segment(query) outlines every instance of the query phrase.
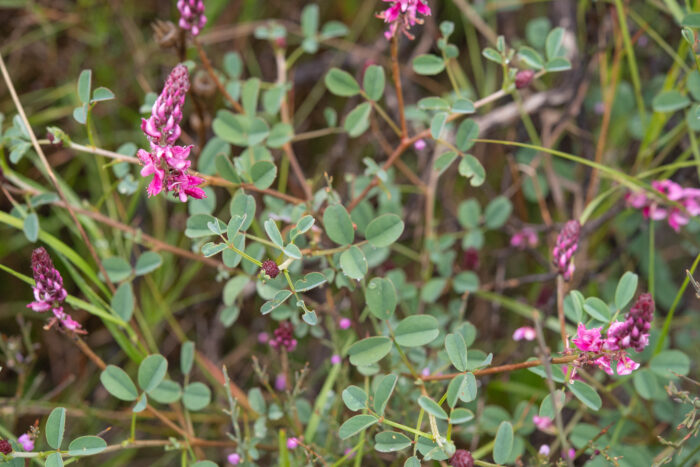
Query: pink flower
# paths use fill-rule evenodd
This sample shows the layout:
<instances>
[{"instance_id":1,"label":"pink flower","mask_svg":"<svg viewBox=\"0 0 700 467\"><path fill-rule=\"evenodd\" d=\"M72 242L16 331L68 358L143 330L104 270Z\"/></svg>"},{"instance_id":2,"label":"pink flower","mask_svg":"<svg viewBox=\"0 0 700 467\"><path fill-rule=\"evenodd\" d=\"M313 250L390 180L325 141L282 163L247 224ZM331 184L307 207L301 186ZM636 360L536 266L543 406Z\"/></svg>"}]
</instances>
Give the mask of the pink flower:
<instances>
[{"instance_id":1,"label":"pink flower","mask_svg":"<svg viewBox=\"0 0 700 467\"><path fill-rule=\"evenodd\" d=\"M684 188L678 184L670 180L663 180L661 181L653 181L651 184L654 189L668 198L669 201L681 204L685 209L685 211L676 206L660 206L660 203L656 200L647 196L645 192L627 193L625 197L628 206L641 210L644 217L654 220L660 220L667 219L668 224L676 231L680 230L681 226L688 224L689 220L689 216L695 216L700 215L700 189L692 188Z\"/></svg>"},{"instance_id":2,"label":"pink flower","mask_svg":"<svg viewBox=\"0 0 700 467\"><path fill-rule=\"evenodd\" d=\"M269 334L266 332L262 332L258 334L258 342L262 344L264 344L268 342L269 338Z\"/></svg>"},{"instance_id":3,"label":"pink flower","mask_svg":"<svg viewBox=\"0 0 700 467\"><path fill-rule=\"evenodd\" d=\"M564 226L557 238L555 246L552 251L554 260L554 264L558 271L567 282L572 278L575 269L573 261L573 257L578 247L581 224L576 220L570 220Z\"/></svg>"},{"instance_id":4,"label":"pink flower","mask_svg":"<svg viewBox=\"0 0 700 467\"><path fill-rule=\"evenodd\" d=\"M177 5L181 17L178 24L181 28L190 32L192 36L197 36L208 20L204 14L205 8L203 0L178 0Z\"/></svg>"},{"instance_id":5,"label":"pink flower","mask_svg":"<svg viewBox=\"0 0 700 467\"><path fill-rule=\"evenodd\" d=\"M552 426L552 420L551 418L546 416L540 417L539 415L535 415L534 417L533 415L533 422L538 429L542 431L546 431L548 429Z\"/></svg>"},{"instance_id":6,"label":"pink flower","mask_svg":"<svg viewBox=\"0 0 700 467\"><path fill-rule=\"evenodd\" d=\"M520 230L522 231L517 232L511 237L510 244L512 246L520 249L524 249L528 247L533 248L537 246L538 242L538 237L536 232L531 228L527 227Z\"/></svg>"},{"instance_id":7,"label":"pink flower","mask_svg":"<svg viewBox=\"0 0 700 467\"><path fill-rule=\"evenodd\" d=\"M423 20L416 15L431 16L431 11L427 4L420 0L382 0L391 4L386 10L376 15L378 18L383 19L385 23L389 23L389 28L385 33L385 38L389 40L394 36L399 28L410 40L415 38L408 32L413 25L423 23Z\"/></svg>"},{"instance_id":8,"label":"pink flower","mask_svg":"<svg viewBox=\"0 0 700 467\"><path fill-rule=\"evenodd\" d=\"M425 367L421 372L422 376L428 376L430 375L430 371L429 367Z\"/></svg>"},{"instance_id":9,"label":"pink flower","mask_svg":"<svg viewBox=\"0 0 700 467\"><path fill-rule=\"evenodd\" d=\"M577 336L572 340L578 349L585 352L598 352L601 350L603 343L601 339L601 327L593 328L589 330L581 323L579 323L577 331Z\"/></svg>"},{"instance_id":10,"label":"pink flower","mask_svg":"<svg viewBox=\"0 0 700 467\"><path fill-rule=\"evenodd\" d=\"M549 456L550 452L550 446L546 444L544 444L540 446L539 450L539 454L543 456Z\"/></svg>"},{"instance_id":11,"label":"pink flower","mask_svg":"<svg viewBox=\"0 0 700 467\"><path fill-rule=\"evenodd\" d=\"M414 144L414 148L419 151L422 151L426 146L426 142L422 139L418 139Z\"/></svg>"},{"instance_id":12,"label":"pink flower","mask_svg":"<svg viewBox=\"0 0 700 467\"><path fill-rule=\"evenodd\" d=\"M227 458L228 462L233 465L237 465L240 463L241 457L238 453L231 453L233 454L229 454Z\"/></svg>"},{"instance_id":13,"label":"pink flower","mask_svg":"<svg viewBox=\"0 0 700 467\"><path fill-rule=\"evenodd\" d=\"M534 340L536 337L536 333L535 329L531 327L525 326L526 327L521 327L515 330L512 337L514 341L519 341L524 339L530 341Z\"/></svg>"},{"instance_id":14,"label":"pink flower","mask_svg":"<svg viewBox=\"0 0 700 467\"><path fill-rule=\"evenodd\" d=\"M18 439L18 442L26 452L28 452L33 451L35 446L34 441L34 440L29 434L25 433L26 434L22 434Z\"/></svg>"},{"instance_id":15,"label":"pink flower","mask_svg":"<svg viewBox=\"0 0 700 467\"><path fill-rule=\"evenodd\" d=\"M293 325L289 322L285 321L280 324L278 328L274 332L274 337L269 342L274 349L283 348L290 352L294 350L297 345L297 341L294 337L294 330Z\"/></svg>"},{"instance_id":16,"label":"pink flower","mask_svg":"<svg viewBox=\"0 0 700 467\"><path fill-rule=\"evenodd\" d=\"M341 363L342 362L342 358L339 355L335 354L333 354L330 360L332 365L337 365Z\"/></svg>"},{"instance_id":17,"label":"pink flower","mask_svg":"<svg viewBox=\"0 0 700 467\"><path fill-rule=\"evenodd\" d=\"M635 370L639 368L640 364L629 358L625 352L619 354L616 367L617 373L619 375L626 375L631 374ZM610 355L604 355L595 360L595 364L609 375L614 375L611 365L612 361Z\"/></svg>"},{"instance_id":18,"label":"pink flower","mask_svg":"<svg viewBox=\"0 0 700 467\"><path fill-rule=\"evenodd\" d=\"M341 318L339 321L339 325L340 329L345 330L351 327L352 322L351 321L349 318Z\"/></svg>"},{"instance_id":19,"label":"pink flower","mask_svg":"<svg viewBox=\"0 0 700 467\"><path fill-rule=\"evenodd\" d=\"M282 373L281 373L276 376L274 386L275 384L275 389L278 391L284 391L286 388L286 376Z\"/></svg>"},{"instance_id":20,"label":"pink flower","mask_svg":"<svg viewBox=\"0 0 700 467\"><path fill-rule=\"evenodd\" d=\"M287 448L291 450L295 449L299 444L299 440L295 437L290 437L287 441Z\"/></svg>"}]
</instances>

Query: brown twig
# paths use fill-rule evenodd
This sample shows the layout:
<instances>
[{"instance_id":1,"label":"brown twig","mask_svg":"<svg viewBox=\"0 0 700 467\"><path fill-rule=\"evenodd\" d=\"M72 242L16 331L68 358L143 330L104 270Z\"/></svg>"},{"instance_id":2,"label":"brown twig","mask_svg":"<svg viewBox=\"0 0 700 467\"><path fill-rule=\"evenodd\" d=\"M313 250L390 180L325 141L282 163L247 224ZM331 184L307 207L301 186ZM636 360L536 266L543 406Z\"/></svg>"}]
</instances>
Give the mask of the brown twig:
<instances>
[{"instance_id":1,"label":"brown twig","mask_svg":"<svg viewBox=\"0 0 700 467\"><path fill-rule=\"evenodd\" d=\"M193 42L198 52L200 58L205 69L214 82L221 93L236 111L240 113L244 113L242 106L229 94L225 87L216 74L207 55L199 41L194 37Z\"/></svg>"},{"instance_id":2,"label":"brown twig","mask_svg":"<svg viewBox=\"0 0 700 467\"><path fill-rule=\"evenodd\" d=\"M65 202L70 215L84 242L95 262L109 288L113 292L117 291L114 285L111 281L99 257L82 225L78 220L74 211L68 202L66 197L33 131L14 87L2 57L0 54L0 68L7 87L10 93L18 113L29 135L33 146L46 170L49 177L61 199Z\"/></svg>"},{"instance_id":3,"label":"brown twig","mask_svg":"<svg viewBox=\"0 0 700 467\"><path fill-rule=\"evenodd\" d=\"M401 129L401 135L403 141L408 137L407 125L405 115L404 101L399 64L398 40L399 36L398 32L394 34L391 43L391 51L392 73L396 91Z\"/></svg>"}]
</instances>

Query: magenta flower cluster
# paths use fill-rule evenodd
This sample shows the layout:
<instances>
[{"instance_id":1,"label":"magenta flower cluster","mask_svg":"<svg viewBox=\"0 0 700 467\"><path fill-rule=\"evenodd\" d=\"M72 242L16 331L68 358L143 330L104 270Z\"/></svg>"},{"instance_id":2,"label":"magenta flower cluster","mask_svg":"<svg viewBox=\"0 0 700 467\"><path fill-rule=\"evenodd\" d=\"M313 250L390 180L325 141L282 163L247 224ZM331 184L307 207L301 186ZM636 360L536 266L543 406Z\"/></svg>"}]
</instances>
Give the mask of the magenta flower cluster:
<instances>
[{"instance_id":1,"label":"magenta flower cluster","mask_svg":"<svg viewBox=\"0 0 700 467\"><path fill-rule=\"evenodd\" d=\"M416 24L422 24L423 20L416 15L431 16L431 11L427 3L421 0L382 0L391 4L386 10L376 15L379 18L384 20L384 22L389 24L389 28L385 33L386 39L391 39L396 33L399 28L410 40L415 38L408 32L410 28Z\"/></svg>"},{"instance_id":2,"label":"magenta flower cluster","mask_svg":"<svg viewBox=\"0 0 700 467\"><path fill-rule=\"evenodd\" d=\"M274 332L274 337L269 340L269 344L276 349L284 348L289 352L293 351L297 345L297 341L294 337L294 329L292 323L284 321L280 325Z\"/></svg>"},{"instance_id":3,"label":"magenta flower cluster","mask_svg":"<svg viewBox=\"0 0 700 467\"><path fill-rule=\"evenodd\" d=\"M638 352L642 351L649 343L649 330L653 319L654 301L649 293L641 294L626 316L624 321L611 323L604 339L601 334L602 327L588 329L580 322L578 326L577 336L572 341L580 351L602 354L592 362L609 375L613 375L612 364L613 359L617 359L616 374L623 375L629 374L639 367L639 363L633 361L627 354L626 350L631 348Z\"/></svg>"},{"instance_id":4,"label":"magenta flower cluster","mask_svg":"<svg viewBox=\"0 0 700 467\"><path fill-rule=\"evenodd\" d=\"M512 235L510 241L510 245L514 247L519 249L534 248L538 245L538 238L537 234L533 228L526 227Z\"/></svg>"},{"instance_id":5,"label":"magenta flower cluster","mask_svg":"<svg viewBox=\"0 0 700 467\"><path fill-rule=\"evenodd\" d=\"M42 247L33 250L31 262L32 264L33 275L35 282L33 290L35 300L26 306L37 312L45 312L51 310L55 318L61 325L67 329L75 331L80 329L81 325L70 317L63 309L62 305L67 296L60 273L55 267L47 251Z\"/></svg>"},{"instance_id":6,"label":"magenta flower cluster","mask_svg":"<svg viewBox=\"0 0 700 467\"><path fill-rule=\"evenodd\" d=\"M174 145L181 133L180 123L183 115L182 110L185 100L185 96L190 86L187 67L179 63L171 72L160 95L153 106L151 116L147 119L142 119L141 129L147 137L150 143L150 152L143 149L138 150L137 157L144 166L140 172L143 177L154 175L147 189L149 197L157 195L164 190L175 193L182 202L186 202L188 196L198 199L206 198L206 193L198 186L205 180L187 173L192 161L188 159L192 146L180 146Z\"/></svg>"},{"instance_id":7,"label":"magenta flower cluster","mask_svg":"<svg viewBox=\"0 0 700 467\"><path fill-rule=\"evenodd\" d=\"M564 280L568 281L572 278L575 268L573 261L573 257L578 247L580 231L580 223L576 220L569 220L564 226L557 238L555 246L553 250L553 262L559 273L563 276Z\"/></svg>"},{"instance_id":8,"label":"magenta flower cluster","mask_svg":"<svg viewBox=\"0 0 700 467\"><path fill-rule=\"evenodd\" d=\"M678 232L681 226L686 225L689 221L690 216L694 217L700 214L700 189L694 188L684 188L678 184L670 180L665 180L661 181L653 181L652 186L655 190L664 195L671 201L677 203L683 207L685 211L677 206L662 207L658 201L648 196L645 192L629 193L625 196L628 206L641 210L645 218L649 218L653 220L660 220L667 219L668 225Z\"/></svg>"},{"instance_id":9,"label":"magenta flower cluster","mask_svg":"<svg viewBox=\"0 0 700 467\"><path fill-rule=\"evenodd\" d=\"M197 36L206 24L207 19L204 13L205 8L203 0L178 0L177 7L181 16L179 22L179 27L190 32L192 36Z\"/></svg>"}]
</instances>

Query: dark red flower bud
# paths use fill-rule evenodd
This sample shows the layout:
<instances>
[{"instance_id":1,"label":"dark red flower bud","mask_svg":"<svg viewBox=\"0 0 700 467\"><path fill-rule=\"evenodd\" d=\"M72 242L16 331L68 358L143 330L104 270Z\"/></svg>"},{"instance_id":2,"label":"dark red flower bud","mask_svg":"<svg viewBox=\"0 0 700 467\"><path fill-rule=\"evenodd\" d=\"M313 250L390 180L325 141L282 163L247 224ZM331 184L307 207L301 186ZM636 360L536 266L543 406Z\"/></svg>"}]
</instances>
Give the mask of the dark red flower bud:
<instances>
[{"instance_id":1,"label":"dark red flower bud","mask_svg":"<svg viewBox=\"0 0 700 467\"><path fill-rule=\"evenodd\" d=\"M462 263L465 270L478 270L480 262L479 253L477 249L472 247L464 251Z\"/></svg>"},{"instance_id":2,"label":"dark red flower bud","mask_svg":"<svg viewBox=\"0 0 700 467\"><path fill-rule=\"evenodd\" d=\"M474 467L474 462L473 458L471 454L468 450L461 449L457 450L449 461L449 464L453 467Z\"/></svg>"},{"instance_id":3,"label":"dark red flower bud","mask_svg":"<svg viewBox=\"0 0 700 467\"><path fill-rule=\"evenodd\" d=\"M270 260L267 260L263 262L261 267L265 274L271 278L274 279L280 273L279 269L277 265L274 261Z\"/></svg>"},{"instance_id":4,"label":"dark red flower bud","mask_svg":"<svg viewBox=\"0 0 700 467\"><path fill-rule=\"evenodd\" d=\"M13 450L11 444L6 440L0 440L0 453L7 455L10 454Z\"/></svg>"},{"instance_id":5,"label":"dark red flower bud","mask_svg":"<svg viewBox=\"0 0 700 467\"><path fill-rule=\"evenodd\" d=\"M525 88L530 85L536 73L532 70L527 69L525 70L521 70L516 73L515 79L515 83L516 89L521 89Z\"/></svg>"}]
</instances>

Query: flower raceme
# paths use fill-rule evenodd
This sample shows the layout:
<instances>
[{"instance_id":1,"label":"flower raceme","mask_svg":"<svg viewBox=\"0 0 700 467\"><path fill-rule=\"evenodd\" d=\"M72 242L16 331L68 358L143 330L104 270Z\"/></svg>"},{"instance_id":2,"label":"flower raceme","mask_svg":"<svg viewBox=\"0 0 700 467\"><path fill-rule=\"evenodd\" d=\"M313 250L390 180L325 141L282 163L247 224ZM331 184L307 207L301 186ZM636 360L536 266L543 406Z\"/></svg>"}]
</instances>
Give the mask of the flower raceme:
<instances>
[{"instance_id":1,"label":"flower raceme","mask_svg":"<svg viewBox=\"0 0 700 467\"><path fill-rule=\"evenodd\" d=\"M206 16L204 14L205 8L203 0L178 0L177 7L181 16L179 22L180 28L189 31L192 36L197 36L206 24L207 20Z\"/></svg>"},{"instance_id":2,"label":"flower raceme","mask_svg":"<svg viewBox=\"0 0 700 467\"><path fill-rule=\"evenodd\" d=\"M174 145L181 133L180 123L186 94L190 86L187 67L179 63L171 72L165 83L163 90L153 106L151 116L147 119L142 119L141 129L149 140L150 146L150 152L140 148L136 155L143 165L141 175L145 177L153 175L153 177L147 189L148 197L157 195L164 190L176 194L182 202L186 202L189 196L198 199L206 198L205 192L198 186L205 180L186 172L192 164L188 157L193 146L180 146Z\"/></svg>"},{"instance_id":3,"label":"flower raceme","mask_svg":"<svg viewBox=\"0 0 700 467\"><path fill-rule=\"evenodd\" d=\"M421 0L382 0L391 4L386 10L376 15L379 18L384 20L384 22L389 24L389 28L385 33L386 39L391 39L396 33L399 28L410 40L415 38L408 31L413 25L423 23L423 20L416 15L431 16L431 11L427 3Z\"/></svg>"},{"instance_id":4,"label":"flower raceme","mask_svg":"<svg viewBox=\"0 0 700 467\"><path fill-rule=\"evenodd\" d=\"M72 319L63 309L62 305L67 297L67 293L63 285L63 281L59 272L55 267L47 251L42 247L33 250L31 262L35 283L33 290L35 300L26 306L39 313L41 313L51 310L55 319L65 328L71 330L76 331L80 329L81 325Z\"/></svg>"},{"instance_id":5,"label":"flower raceme","mask_svg":"<svg viewBox=\"0 0 700 467\"><path fill-rule=\"evenodd\" d=\"M677 232L679 231L681 226L686 225L689 221L689 217L694 217L700 214L700 189L694 188L683 188L678 184L670 180L664 180L662 181L653 181L652 186L655 190L667 197L669 201L677 203L685 209L685 212L677 206L663 207L656 201L643 192L627 193L625 197L628 206L641 210L644 217L654 220L660 220L667 219L668 224Z\"/></svg>"},{"instance_id":6,"label":"flower raceme","mask_svg":"<svg viewBox=\"0 0 700 467\"><path fill-rule=\"evenodd\" d=\"M580 322L578 326L577 335L573 340L574 345L581 351L599 354L603 354L594 360L593 363L610 375L614 374L612 367L612 359L617 360L616 370L618 375L624 375L629 374L639 367L639 363L632 360L627 354L626 349L632 348L639 353L649 344L649 330L653 319L654 301L650 294L645 293L640 295L622 322L613 322L609 327L604 339L601 334L602 327L588 329Z\"/></svg>"},{"instance_id":7,"label":"flower raceme","mask_svg":"<svg viewBox=\"0 0 700 467\"><path fill-rule=\"evenodd\" d=\"M553 251L554 264L558 271L562 276L564 280L568 281L572 278L575 268L573 261L573 257L578 247L580 231L580 223L576 220L569 220L564 226L558 236Z\"/></svg>"}]
</instances>

